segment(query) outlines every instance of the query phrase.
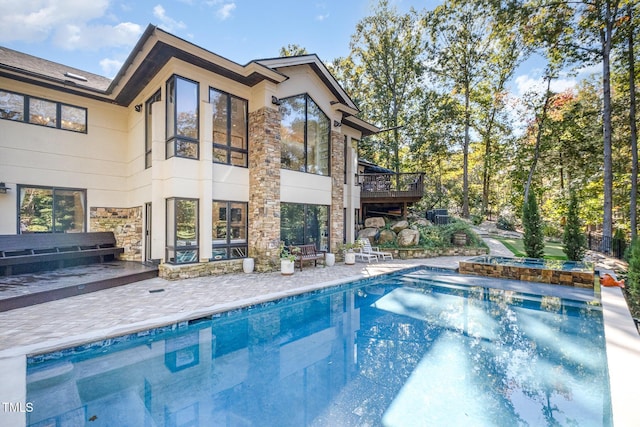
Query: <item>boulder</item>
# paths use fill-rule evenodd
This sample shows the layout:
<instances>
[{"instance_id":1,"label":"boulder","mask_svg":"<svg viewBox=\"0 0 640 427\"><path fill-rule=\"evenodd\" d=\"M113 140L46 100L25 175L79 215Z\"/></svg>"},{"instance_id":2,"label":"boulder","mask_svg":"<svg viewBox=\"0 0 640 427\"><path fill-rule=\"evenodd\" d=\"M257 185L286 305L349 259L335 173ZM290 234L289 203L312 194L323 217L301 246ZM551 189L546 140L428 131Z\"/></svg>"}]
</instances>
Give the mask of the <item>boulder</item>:
<instances>
[{"instance_id":1,"label":"boulder","mask_svg":"<svg viewBox=\"0 0 640 427\"><path fill-rule=\"evenodd\" d=\"M379 231L377 228L363 228L358 234L358 239L362 239L366 238L369 239L372 244L374 244Z\"/></svg>"},{"instance_id":2,"label":"boulder","mask_svg":"<svg viewBox=\"0 0 640 427\"><path fill-rule=\"evenodd\" d=\"M402 220L395 223L391 226L391 230L395 232L396 233L398 233L403 230L409 228L409 224L408 221L404 220Z\"/></svg>"},{"instance_id":3,"label":"boulder","mask_svg":"<svg viewBox=\"0 0 640 427\"><path fill-rule=\"evenodd\" d=\"M419 232L416 230L408 229L404 229L398 233L398 246L403 247L409 247L418 245L419 241Z\"/></svg>"},{"instance_id":4,"label":"boulder","mask_svg":"<svg viewBox=\"0 0 640 427\"><path fill-rule=\"evenodd\" d=\"M427 226L431 225L429 221L423 218L422 218L415 220L415 224L419 226Z\"/></svg>"},{"instance_id":5,"label":"boulder","mask_svg":"<svg viewBox=\"0 0 640 427\"><path fill-rule=\"evenodd\" d=\"M380 217L371 217L366 219L365 220L365 228L382 228L386 225L385 224L384 218Z\"/></svg>"},{"instance_id":6,"label":"boulder","mask_svg":"<svg viewBox=\"0 0 640 427\"><path fill-rule=\"evenodd\" d=\"M391 243L395 242L396 238L397 238L396 233L390 230L381 230L378 239L378 244Z\"/></svg>"}]
</instances>

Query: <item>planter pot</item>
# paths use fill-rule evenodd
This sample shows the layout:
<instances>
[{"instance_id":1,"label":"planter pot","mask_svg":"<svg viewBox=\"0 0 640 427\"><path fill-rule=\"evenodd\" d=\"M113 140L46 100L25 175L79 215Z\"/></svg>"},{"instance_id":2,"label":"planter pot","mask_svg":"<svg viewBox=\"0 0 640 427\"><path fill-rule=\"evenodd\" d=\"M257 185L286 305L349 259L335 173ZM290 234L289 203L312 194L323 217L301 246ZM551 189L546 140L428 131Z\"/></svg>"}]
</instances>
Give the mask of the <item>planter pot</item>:
<instances>
[{"instance_id":1,"label":"planter pot","mask_svg":"<svg viewBox=\"0 0 640 427\"><path fill-rule=\"evenodd\" d=\"M254 259L252 258L244 258L243 261L243 270L245 273L249 273L253 272L255 264Z\"/></svg>"},{"instance_id":2,"label":"planter pot","mask_svg":"<svg viewBox=\"0 0 640 427\"><path fill-rule=\"evenodd\" d=\"M281 274L284 275L292 275L294 272L294 261L293 261L286 259L281 259Z\"/></svg>"},{"instance_id":3,"label":"planter pot","mask_svg":"<svg viewBox=\"0 0 640 427\"><path fill-rule=\"evenodd\" d=\"M333 266L335 263L335 254L331 253L326 253L325 256L325 265L328 266Z\"/></svg>"},{"instance_id":4,"label":"planter pot","mask_svg":"<svg viewBox=\"0 0 640 427\"><path fill-rule=\"evenodd\" d=\"M346 252L345 255L345 264L350 265L356 264L355 263L355 253L353 252Z\"/></svg>"}]
</instances>

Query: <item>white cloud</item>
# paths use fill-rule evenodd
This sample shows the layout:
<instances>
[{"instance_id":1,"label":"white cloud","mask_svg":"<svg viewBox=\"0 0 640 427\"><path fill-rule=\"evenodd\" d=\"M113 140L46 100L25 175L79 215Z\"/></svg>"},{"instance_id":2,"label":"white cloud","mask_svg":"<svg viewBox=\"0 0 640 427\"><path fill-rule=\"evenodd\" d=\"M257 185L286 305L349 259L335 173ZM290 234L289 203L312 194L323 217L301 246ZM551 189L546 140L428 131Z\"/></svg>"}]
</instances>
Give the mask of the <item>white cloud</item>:
<instances>
[{"instance_id":1,"label":"white cloud","mask_svg":"<svg viewBox=\"0 0 640 427\"><path fill-rule=\"evenodd\" d=\"M236 4L234 3L226 3L219 8L216 13L217 17L221 20L225 20L229 18L231 16L231 12L236 9Z\"/></svg>"},{"instance_id":2,"label":"white cloud","mask_svg":"<svg viewBox=\"0 0 640 427\"><path fill-rule=\"evenodd\" d=\"M100 66L102 70L104 75L108 77L113 78L121 68L124 62L114 59L105 58L100 61Z\"/></svg>"},{"instance_id":3,"label":"white cloud","mask_svg":"<svg viewBox=\"0 0 640 427\"><path fill-rule=\"evenodd\" d=\"M156 5L153 9L153 14L156 18L160 20L159 26L169 32L173 32L177 29L183 29L187 26L181 21L177 21L170 17L166 15L166 11L162 5Z\"/></svg>"},{"instance_id":4,"label":"white cloud","mask_svg":"<svg viewBox=\"0 0 640 427\"><path fill-rule=\"evenodd\" d=\"M515 93L517 96L521 96L528 92L533 91L539 93L543 93L546 89L546 84L543 78L533 78L528 75L520 75L515 80L515 86L516 90ZM574 78L561 77L561 78L552 79L550 88L552 92L560 93L568 89L574 88L577 84L578 80Z\"/></svg>"},{"instance_id":5,"label":"white cloud","mask_svg":"<svg viewBox=\"0 0 640 427\"><path fill-rule=\"evenodd\" d=\"M137 24L126 22L114 26L106 25L97 25L89 26L83 23L77 25L71 24L65 25L57 30L53 38L54 44L62 48L69 50L97 50L104 47L121 46L132 46L143 32L143 28Z\"/></svg>"},{"instance_id":6,"label":"white cloud","mask_svg":"<svg viewBox=\"0 0 640 427\"><path fill-rule=\"evenodd\" d=\"M328 12L327 14L321 15L317 15L316 18L317 21L323 21L329 18L330 14Z\"/></svg>"},{"instance_id":7,"label":"white cloud","mask_svg":"<svg viewBox=\"0 0 640 427\"><path fill-rule=\"evenodd\" d=\"M39 42L58 32L61 27L86 23L105 14L109 5L109 0L93 0L89 1L77 0L42 0L22 1L0 0L0 42L20 41L31 42Z\"/></svg>"},{"instance_id":8,"label":"white cloud","mask_svg":"<svg viewBox=\"0 0 640 427\"><path fill-rule=\"evenodd\" d=\"M105 47L133 46L143 30L140 25L129 22L123 22L115 25L103 24L92 24L95 19L107 17L109 0L41 0L16 2L11 0L0 0L0 43L13 41L36 42L43 42L50 39L54 45L67 50L95 50Z\"/></svg>"}]
</instances>

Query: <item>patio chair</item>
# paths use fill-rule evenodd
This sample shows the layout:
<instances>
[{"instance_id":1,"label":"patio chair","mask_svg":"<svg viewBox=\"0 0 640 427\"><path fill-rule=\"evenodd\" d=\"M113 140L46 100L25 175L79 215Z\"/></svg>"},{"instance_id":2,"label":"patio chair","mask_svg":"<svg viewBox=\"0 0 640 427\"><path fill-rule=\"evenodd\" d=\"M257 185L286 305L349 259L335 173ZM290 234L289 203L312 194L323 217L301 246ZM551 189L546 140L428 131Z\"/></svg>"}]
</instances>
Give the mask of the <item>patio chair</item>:
<instances>
[{"instance_id":1,"label":"patio chair","mask_svg":"<svg viewBox=\"0 0 640 427\"><path fill-rule=\"evenodd\" d=\"M358 248L354 250L354 253L356 260L360 259L363 261L371 262L372 261L378 262L378 257L375 255L370 253L364 252L363 248Z\"/></svg>"},{"instance_id":2,"label":"patio chair","mask_svg":"<svg viewBox=\"0 0 640 427\"><path fill-rule=\"evenodd\" d=\"M386 260L386 259L393 260L393 255L389 252L384 252L379 250L379 247L372 247L369 239L359 239L361 246L361 250L363 253L367 253L375 256L379 259Z\"/></svg>"}]
</instances>

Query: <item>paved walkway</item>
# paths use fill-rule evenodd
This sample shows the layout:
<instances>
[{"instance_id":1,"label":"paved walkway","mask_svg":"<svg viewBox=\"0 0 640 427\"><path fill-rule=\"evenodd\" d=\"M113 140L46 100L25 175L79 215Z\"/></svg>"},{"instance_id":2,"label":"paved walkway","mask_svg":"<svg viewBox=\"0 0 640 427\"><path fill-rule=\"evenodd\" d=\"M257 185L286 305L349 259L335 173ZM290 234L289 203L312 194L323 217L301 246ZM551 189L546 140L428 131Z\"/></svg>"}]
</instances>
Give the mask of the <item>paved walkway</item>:
<instances>
[{"instance_id":1,"label":"paved walkway","mask_svg":"<svg viewBox=\"0 0 640 427\"><path fill-rule=\"evenodd\" d=\"M331 267L308 268L291 276L282 276L279 272L271 273L232 274L171 281L158 278L145 280L132 284L0 313L0 357L10 355L40 353L177 322L256 303L272 300L285 296L356 279L381 274L416 265L457 268L458 261L469 257L439 257L428 259L388 261L368 264L360 263L350 266L339 263Z\"/></svg>"}]
</instances>

